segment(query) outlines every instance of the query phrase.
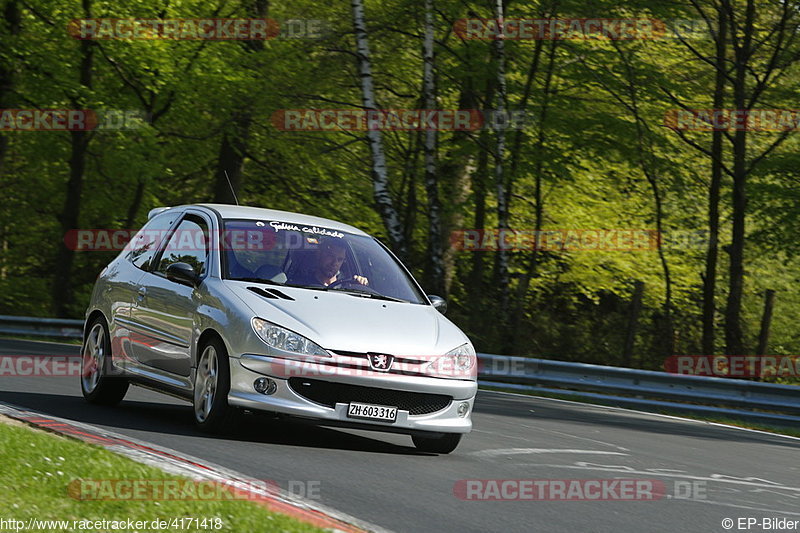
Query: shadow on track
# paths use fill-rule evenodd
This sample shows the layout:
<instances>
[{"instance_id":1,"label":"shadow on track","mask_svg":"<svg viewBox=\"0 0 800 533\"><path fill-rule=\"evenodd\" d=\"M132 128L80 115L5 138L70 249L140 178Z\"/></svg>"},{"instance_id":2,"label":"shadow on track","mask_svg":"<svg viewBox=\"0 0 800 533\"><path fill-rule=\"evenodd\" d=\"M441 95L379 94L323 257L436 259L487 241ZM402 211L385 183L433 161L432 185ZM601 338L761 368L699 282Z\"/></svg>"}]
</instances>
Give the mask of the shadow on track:
<instances>
[{"instance_id":1,"label":"shadow on track","mask_svg":"<svg viewBox=\"0 0 800 533\"><path fill-rule=\"evenodd\" d=\"M250 442L271 445L345 450L400 455L429 455L418 452L413 446L403 446L334 429L263 415L245 414L240 423L231 433L223 435L211 435L201 432L194 426L190 404L166 403L162 404L135 400L124 400L119 406L111 407L91 405L85 402L82 397L42 392L18 392L0 391L0 401L19 407L102 427L122 434L126 430L152 432L168 435L213 439L218 445L227 442Z\"/></svg>"}]
</instances>

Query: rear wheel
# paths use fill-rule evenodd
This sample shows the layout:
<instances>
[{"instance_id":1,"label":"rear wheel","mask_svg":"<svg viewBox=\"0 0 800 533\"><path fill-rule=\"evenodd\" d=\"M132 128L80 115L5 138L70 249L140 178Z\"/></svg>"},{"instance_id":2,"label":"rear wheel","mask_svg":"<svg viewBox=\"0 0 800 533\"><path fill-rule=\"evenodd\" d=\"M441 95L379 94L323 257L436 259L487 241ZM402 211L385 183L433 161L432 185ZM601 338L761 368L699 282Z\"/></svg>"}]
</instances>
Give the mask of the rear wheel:
<instances>
[{"instance_id":1,"label":"rear wheel","mask_svg":"<svg viewBox=\"0 0 800 533\"><path fill-rule=\"evenodd\" d=\"M199 428L209 432L222 432L231 429L235 422L239 413L238 409L229 405L227 399L230 388L230 373L228 355L223 343L219 338L211 338L202 348L195 376L193 402L195 422Z\"/></svg>"},{"instance_id":2,"label":"rear wheel","mask_svg":"<svg viewBox=\"0 0 800 533\"><path fill-rule=\"evenodd\" d=\"M459 433L448 433L438 437L429 437L416 435L412 435L412 440L417 449L424 452L443 454L448 454L455 450L463 435Z\"/></svg>"},{"instance_id":3,"label":"rear wheel","mask_svg":"<svg viewBox=\"0 0 800 533\"><path fill-rule=\"evenodd\" d=\"M84 397L89 403L104 405L116 405L124 398L129 386L128 380L120 377L111 377L114 371L111 356L111 345L107 327L103 318L97 318L91 325L86 336L82 352L81 389Z\"/></svg>"}]
</instances>

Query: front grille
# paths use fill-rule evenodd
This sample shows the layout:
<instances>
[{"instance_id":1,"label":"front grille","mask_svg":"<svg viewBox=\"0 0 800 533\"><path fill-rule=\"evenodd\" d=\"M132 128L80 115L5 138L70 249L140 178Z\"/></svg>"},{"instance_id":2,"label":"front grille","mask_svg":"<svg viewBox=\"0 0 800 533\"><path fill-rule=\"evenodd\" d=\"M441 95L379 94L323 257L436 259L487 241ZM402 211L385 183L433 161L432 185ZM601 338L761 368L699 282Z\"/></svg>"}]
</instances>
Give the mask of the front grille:
<instances>
[{"instance_id":1,"label":"front grille","mask_svg":"<svg viewBox=\"0 0 800 533\"><path fill-rule=\"evenodd\" d=\"M446 408L452 400L451 396L403 391L337 383L320 380L293 377L288 380L290 388L301 396L313 402L333 408L336 403L347 403L354 402L390 406L395 406L399 409L407 411L412 415L420 415L432 413Z\"/></svg>"}]
</instances>

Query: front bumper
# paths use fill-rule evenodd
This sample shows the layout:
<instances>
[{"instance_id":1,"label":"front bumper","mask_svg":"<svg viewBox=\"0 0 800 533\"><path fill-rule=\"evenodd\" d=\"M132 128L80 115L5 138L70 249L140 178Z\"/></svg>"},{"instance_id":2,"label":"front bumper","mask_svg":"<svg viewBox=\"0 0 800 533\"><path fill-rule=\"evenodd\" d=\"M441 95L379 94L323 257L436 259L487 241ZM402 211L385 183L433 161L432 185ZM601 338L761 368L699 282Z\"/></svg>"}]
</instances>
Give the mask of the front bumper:
<instances>
[{"instance_id":1,"label":"front bumper","mask_svg":"<svg viewBox=\"0 0 800 533\"><path fill-rule=\"evenodd\" d=\"M291 377L285 373L285 359L266 356L245 355L240 358L230 358L231 386L228 400L231 405L249 409L275 412L314 420L323 425L348 426L398 433L467 433L472 429L471 414L478 383L471 380L411 376L370 371L361 371L351 374L339 372L332 374L329 367L322 365L304 366L304 373L309 379L331 383L432 395L444 395L450 398L443 408L426 414L411 414L410 409L398 408L396 422L385 422L351 418L347 416L347 403L343 397L332 406L324 405L308 399L297 392L290 384ZM258 377L268 377L274 380L277 386L275 393L266 395L256 392L252 385ZM459 416L458 409L463 402L468 404L467 416ZM293 383L300 378L295 376Z\"/></svg>"}]
</instances>

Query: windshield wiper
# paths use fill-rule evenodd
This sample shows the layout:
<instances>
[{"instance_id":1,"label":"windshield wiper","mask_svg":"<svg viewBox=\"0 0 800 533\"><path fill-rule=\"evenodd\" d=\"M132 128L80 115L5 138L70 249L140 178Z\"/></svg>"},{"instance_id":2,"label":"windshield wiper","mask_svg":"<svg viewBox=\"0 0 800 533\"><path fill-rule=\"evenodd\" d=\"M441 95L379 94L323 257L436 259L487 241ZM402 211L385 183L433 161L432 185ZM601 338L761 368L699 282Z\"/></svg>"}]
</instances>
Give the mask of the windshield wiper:
<instances>
[{"instance_id":1,"label":"windshield wiper","mask_svg":"<svg viewBox=\"0 0 800 533\"><path fill-rule=\"evenodd\" d=\"M328 287L323 286L311 285L304 285L290 284L288 285L283 285L286 287L297 288L315 290L323 291L327 291Z\"/></svg>"},{"instance_id":2,"label":"windshield wiper","mask_svg":"<svg viewBox=\"0 0 800 533\"><path fill-rule=\"evenodd\" d=\"M326 286L304 285L299 285L279 283L269 279L250 277L238 277L234 278L227 278L225 279L236 281L242 281L259 283L284 287L326 291L330 289Z\"/></svg>"},{"instance_id":3,"label":"windshield wiper","mask_svg":"<svg viewBox=\"0 0 800 533\"><path fill-rule=\"evenodd\" d=\"M375 292L368 291L364 290L352 289L333 289L325 288L328 290L345 293L353 296L373 298L375 299L388 301L408 303L408 301L401 299L388 296Z\"/></svg>"},{"instance_id":4,"label":"windshield wiper","mask_svg":"<svg viewBox=\"0 0 800 533\"><path fill-rule=\"evenodd\" d=\"M354 296L371 298L381 300L405 303L410 303L406 300L388 296L372 291L367 290L330 288L326 286L306 285L282 284L268 279L252 277L237 277L235 278L227 278L225 279L236 281L242 281L260 283L285 287L307 289L321 291L329 291L340 292Z\"/></svg>"}]
</instances>

